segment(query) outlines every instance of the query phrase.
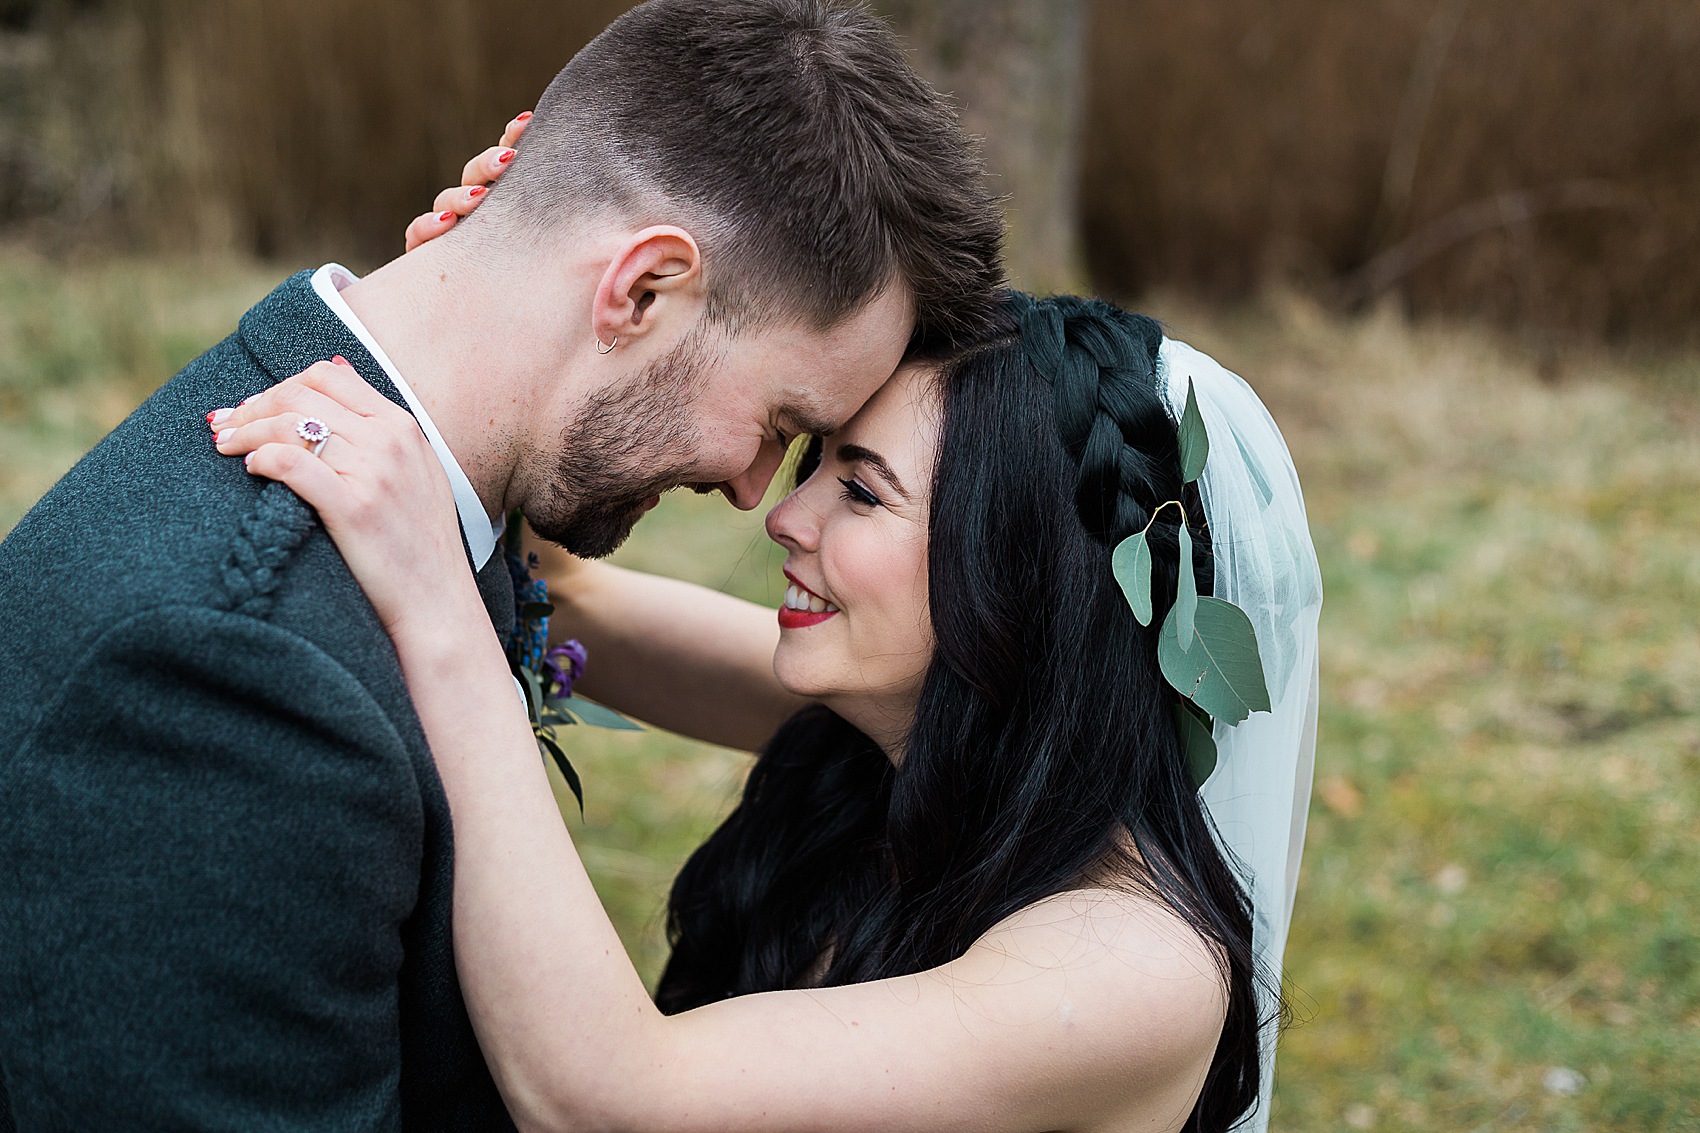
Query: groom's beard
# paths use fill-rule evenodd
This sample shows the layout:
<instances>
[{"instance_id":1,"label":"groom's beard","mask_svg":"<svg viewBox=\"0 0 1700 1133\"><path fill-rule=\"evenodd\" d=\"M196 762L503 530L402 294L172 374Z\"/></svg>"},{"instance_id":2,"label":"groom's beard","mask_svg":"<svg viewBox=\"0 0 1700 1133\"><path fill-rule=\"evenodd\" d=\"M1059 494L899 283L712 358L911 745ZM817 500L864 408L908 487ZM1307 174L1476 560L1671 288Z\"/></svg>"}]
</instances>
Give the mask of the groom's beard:
<instances>
[{"instance_id":1,"label":"groom's beard","mask_svg":"<svg viewBox=\"0 0 1700 1133\"><path fill-rule=\"evenodd\" d=\"M629 383L595 393L579 416L562 431L562 446L551 481L548 502L526 508L526 518L539 535L582 557L601 558L619 547L645 512L651 498L686 484L703 491L713 486L695 484L687 459L694 452L697 429L690 412L712 359L700 331L695 331L666 356L653 363Z\"/></svg>"}]
</instances>

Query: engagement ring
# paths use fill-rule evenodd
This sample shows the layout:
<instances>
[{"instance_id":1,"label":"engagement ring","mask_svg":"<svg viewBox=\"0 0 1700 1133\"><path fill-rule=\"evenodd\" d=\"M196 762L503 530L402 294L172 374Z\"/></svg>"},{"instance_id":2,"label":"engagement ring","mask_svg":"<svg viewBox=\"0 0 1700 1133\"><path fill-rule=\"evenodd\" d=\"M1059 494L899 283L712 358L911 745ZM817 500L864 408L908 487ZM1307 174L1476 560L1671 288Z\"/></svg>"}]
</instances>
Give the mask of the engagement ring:
<instances>
[{"instance_id":1,"label":"engagement ring","mask_svg":"<svg viewBox=\"0 0 1700 1133\"><path fill-rule=\"evenodd\" d=\"M307 442L311 453L317 456L332 434L331 428L321 420L311 417L305 417L296 426L296 433Z\"/></svg>"}]
</instances>

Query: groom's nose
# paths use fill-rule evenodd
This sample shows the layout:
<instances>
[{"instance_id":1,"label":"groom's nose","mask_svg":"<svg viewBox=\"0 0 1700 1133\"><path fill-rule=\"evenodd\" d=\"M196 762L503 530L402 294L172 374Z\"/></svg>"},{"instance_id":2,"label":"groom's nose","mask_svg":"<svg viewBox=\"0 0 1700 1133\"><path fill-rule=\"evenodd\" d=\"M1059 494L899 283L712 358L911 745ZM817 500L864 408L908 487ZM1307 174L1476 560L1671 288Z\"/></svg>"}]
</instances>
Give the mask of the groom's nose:
<instances>
[{"instance_id":1,"label":"groom's nose","mask_svg":"<svg viewBox=\"0 0 1700 1133\"><path fill-rule=\"evenodd\" d=\"M783 462L786 450L775 441L763 441L755 459L744 472L720 485L721 490L732 504L740 510L748 511L757 508L763 500L774 476Z\"/></svg>"}]
</instances>

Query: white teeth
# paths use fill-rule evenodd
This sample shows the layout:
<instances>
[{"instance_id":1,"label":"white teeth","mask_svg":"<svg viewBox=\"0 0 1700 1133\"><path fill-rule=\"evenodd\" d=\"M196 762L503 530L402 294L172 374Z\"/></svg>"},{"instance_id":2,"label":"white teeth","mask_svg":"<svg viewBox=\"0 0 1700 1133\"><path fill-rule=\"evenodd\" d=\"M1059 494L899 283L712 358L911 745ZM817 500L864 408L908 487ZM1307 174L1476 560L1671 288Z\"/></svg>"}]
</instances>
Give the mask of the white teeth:
<instances>
[{"instance_id":1,"label":"white teeth","mask_svg":"<svg viewBox=\"0 0 1700 1133\"><path fill-rule=\"evenodd\" d=\"M825 612L838 613L838 607L794 583L788 585L784 595L783 604L786 608L801 612L821 613Z\"/></svg>"}]
</instances>

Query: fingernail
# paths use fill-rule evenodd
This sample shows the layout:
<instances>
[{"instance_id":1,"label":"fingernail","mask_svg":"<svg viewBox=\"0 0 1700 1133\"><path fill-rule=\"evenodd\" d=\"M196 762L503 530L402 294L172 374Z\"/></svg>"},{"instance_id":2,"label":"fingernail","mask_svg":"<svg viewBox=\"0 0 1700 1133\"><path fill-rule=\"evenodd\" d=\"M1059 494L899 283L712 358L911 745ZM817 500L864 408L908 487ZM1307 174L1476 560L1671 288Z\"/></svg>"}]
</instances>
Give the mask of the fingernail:
<instances>
[{"instance_id":1,"label":"fingernail","mask_svg":"<svg viewBox=\"0 0 1700 1133\"><path fill-rule=\"evenodd\" d=\"M221 424L232 415L233 410L228 408L216 410L208 414L207 419L209 424L216 427Z\"/></svg>"},{"instance_id":2,"label":"fingernail","mask_svg":"<svg viewBox=\"0 0 1700 1133\"><path fill-rule=\"evenodd\" d=\"M468 189L468 197L474 199L483 195L486 191L485 186L474 186Z\"/></svg>"},{"instance_id":3,"label":"fingernail","mask_svg":"<svg viewBox=\"0 0 1700 1133\"><path fill-rule=\"evenodd\" d=\"M507 148L497 157L498 163L505 164L511 161L515 156L517 151L511 148Z\"/></svg>"},{"instance_id":4,"label":"fingernail","mask_svg":"<svg viewBox=\"0 0 1700 1133\"><path fill-rule=\"evenodd\" d=\"M245 467L250 466L255 455L256 454L251 452L243 457Z\"/></svg>"},{"instance_id":5,"label":"fingernail","mask_svg":"<svg viewBox=\"0 0 1700 1133\"><path fill-rule=\"evenodd\" d=\"M234 434L234 430L223 430L215 434L215 443L221 445Z\"/></svg>"},{"instance_id":6,"label":"fingernail","mask_svg":"<svg viewBox=\"0 0 1700 1133\"><path fill-rule=\"evenodd\" d=\"M455 218L455 213L451 210L445 210L437 216L440 222L448 222Z\"/></svg>"},{"instance_id":7,"label":"fingernail","mask_svg":"<svg viewBox=\"0 0 1700 1133\"><path fill-rule=\"evenodd\" d=\"M352 368L351 364L340 354L334 354L331 360L334 364Z\"/></svg>"},{"instance_id":8,"label":"fingernail","mask_svg":"<svg viewBox=\"0 0 1700 1133\"><path fill-rule=\"evenodd\" d=\"M524 122L530 120L533 116L533 112L528 110L517 115L515 120L519 122Z\"/></svg>"}]
</instances>

